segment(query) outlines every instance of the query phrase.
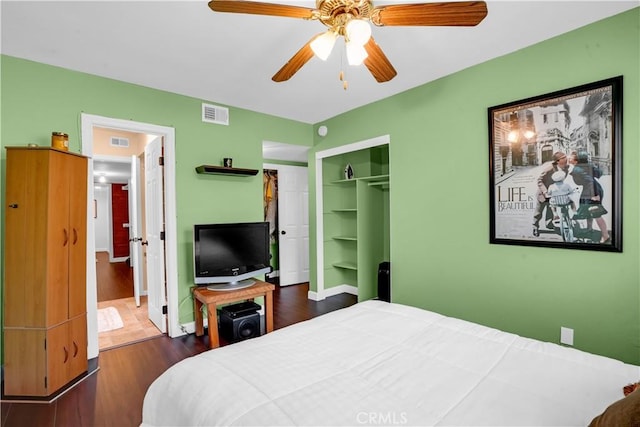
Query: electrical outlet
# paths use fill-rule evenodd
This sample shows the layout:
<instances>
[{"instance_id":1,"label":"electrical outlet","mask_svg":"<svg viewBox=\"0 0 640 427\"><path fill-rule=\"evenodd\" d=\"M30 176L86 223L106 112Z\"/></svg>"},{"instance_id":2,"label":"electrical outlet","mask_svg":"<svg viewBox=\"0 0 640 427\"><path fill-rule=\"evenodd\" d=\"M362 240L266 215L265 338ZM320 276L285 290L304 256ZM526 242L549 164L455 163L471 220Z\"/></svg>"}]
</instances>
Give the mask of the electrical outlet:
<instances>
[{"instance_id":1,"label":"electrical outlet","mask_svg":"<svg viewBox=\"0 0 640 427\"><path fill-rule=\"evenodd\" d=\"M570 328L562 327L561 326L560 337L560 343L566 345L573 346L574 334L574 330Z\"/></svg>"}]
</instances>

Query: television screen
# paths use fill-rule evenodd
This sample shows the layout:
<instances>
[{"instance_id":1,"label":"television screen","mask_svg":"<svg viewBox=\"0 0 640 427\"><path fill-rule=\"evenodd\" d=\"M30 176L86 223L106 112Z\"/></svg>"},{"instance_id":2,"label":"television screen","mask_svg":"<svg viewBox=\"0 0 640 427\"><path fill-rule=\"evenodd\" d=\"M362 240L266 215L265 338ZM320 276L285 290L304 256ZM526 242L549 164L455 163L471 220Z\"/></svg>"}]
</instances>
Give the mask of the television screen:
<instances>
[{"instance_id":1,"label":"television screen","mask_svg":"<svg viewBox=\"0 0 640 427\"><path fill-rule=\"evenodd\" d=\"M209 285L211 289L221 290L242 288L253 284L253 277L257 275L271 272L269 246L269 224L265 222L247 223L199 224L194 226L193 244L195 285Z\"/></svg>"}]
</instances>

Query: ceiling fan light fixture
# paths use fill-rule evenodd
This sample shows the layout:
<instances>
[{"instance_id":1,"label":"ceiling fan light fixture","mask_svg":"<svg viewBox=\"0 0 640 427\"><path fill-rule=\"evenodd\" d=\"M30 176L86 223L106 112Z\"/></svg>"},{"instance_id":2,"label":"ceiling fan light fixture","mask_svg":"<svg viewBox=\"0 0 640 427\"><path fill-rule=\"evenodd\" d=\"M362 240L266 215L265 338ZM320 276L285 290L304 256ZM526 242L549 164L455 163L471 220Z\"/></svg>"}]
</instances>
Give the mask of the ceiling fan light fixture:
<instances>
[{"instance_id":1,"label":"ceiling fan light fixture","mask_svg":"<svg viewBox=\"0 0 640 427\"><path fill-rule=\"evenodd\" d=\"M346 53L348 64L354 66L358 66L362 64L364 60L368 57L368 53L363 45L358 44L351 41L346 43Z\"/></svg>"},{"instance_id":2,"label":"ceiling fan light fixture","mask_svg":"<svg viewBox=\"0 0 640 427\"><path fill-rule=\"evenodd\" d=\"M440 27L445 26L477 26L487 15L487 6L485 1L447 1L418 3L413 0L408 4L390 4L374 7L373 2L379 0L315 0L315 7L307 7L282 4L283 0L277 3L270 3L270 0L208 0L209 8L215 12L225 12L317 20L329 30L315 35L294 54L272 77L273 82L283 82L289 80L314 56L327 60L338 37L342 37L347 45L347 60L350 65L364 65L378 83L388 82L396 76L397 72L371 34L371 26L383 27L404 26Z\"/></svg>"},{"instance_id":3,"label":"ceiling fan light fixture","mask_svg":"<svg viewBox=\"0 0 640 427\"><path fill-rule=\"evenodd\" d=\"M317 57L324 61L328 58L332 50L337 38L337 34L333 30L328 30L328 31L315 38L310 44L311 49Z\"/></svg>"},{"instance_id":4,"label":"ceiling fan light fixture","mask_svg":"<svg viewBox=\"0 0 640 427\"><path fill-rule=\"evenodd\" d=\"M353 42L362 46L368 42L371 36L372 32L371 27L368 21L363 19L351 19L346 25L345 29L347 38L349 42Z\"/></svg>"}]
</instances>

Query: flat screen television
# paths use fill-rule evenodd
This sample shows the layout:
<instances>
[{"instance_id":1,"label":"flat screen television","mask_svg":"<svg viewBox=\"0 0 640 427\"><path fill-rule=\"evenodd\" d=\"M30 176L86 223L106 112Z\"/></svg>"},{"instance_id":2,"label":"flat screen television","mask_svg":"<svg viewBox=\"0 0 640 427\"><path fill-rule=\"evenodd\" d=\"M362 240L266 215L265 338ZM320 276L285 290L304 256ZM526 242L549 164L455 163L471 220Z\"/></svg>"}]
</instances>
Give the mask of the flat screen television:
<instances>
[{"instance_id":1,"label":"flat screen television","mask_svg":"<svg viewBox=\"0 0 640 427\"><path fill-rule=\"evenodd\" d=\"M238 289L250 286L255 282L253 278L257 275L271 272L269 247L270 243L268 222L196 224L193 230L194 278L196 285L205 286L213 290L227 290Z\"/></svg>"}]
</instances>

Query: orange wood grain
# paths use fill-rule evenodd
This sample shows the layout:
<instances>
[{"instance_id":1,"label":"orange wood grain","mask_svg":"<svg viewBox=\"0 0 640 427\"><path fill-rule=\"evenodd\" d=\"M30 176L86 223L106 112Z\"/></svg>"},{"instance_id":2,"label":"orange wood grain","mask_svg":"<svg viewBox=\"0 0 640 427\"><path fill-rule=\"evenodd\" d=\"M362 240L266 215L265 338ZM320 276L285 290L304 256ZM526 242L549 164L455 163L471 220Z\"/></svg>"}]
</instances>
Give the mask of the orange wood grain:
<instances>
[{"instance_id":1,"label":"orange wood grain","mask_svg":"<svg viewBox=\"0 0 640 427\"><path fill-rule=\"evenodd\" d=\"M5 264L8 268L5 278L5 343L5 394L32 396L47 396L55 392L87 369L86 280L87 157L45 147L7 147L7 194L9 207L6 211L6 228L11 230L5 240Z\"/></svg>"},{"instance_id":2,"label":"orange wood grain","mask_svg":"<svg viewBox=\"0 0 640 427\"><path fill-rule=\"evenodd\" d=\"M217 348L220 344L219 340L217 314L217 305L220 304L252 299L263 296L265 297L265 328L267 333L273 332L273 292L276 287L272 284L257 280L256 283L250 287L242 289L226 291L216 291L210 290L205 287L197 287L193 289L196 330L196 336L201 336L204 332L202 311L201 310L203 304L207 306L207 310L209 345L210 348Z\"/></svg>"}]
</instances>

